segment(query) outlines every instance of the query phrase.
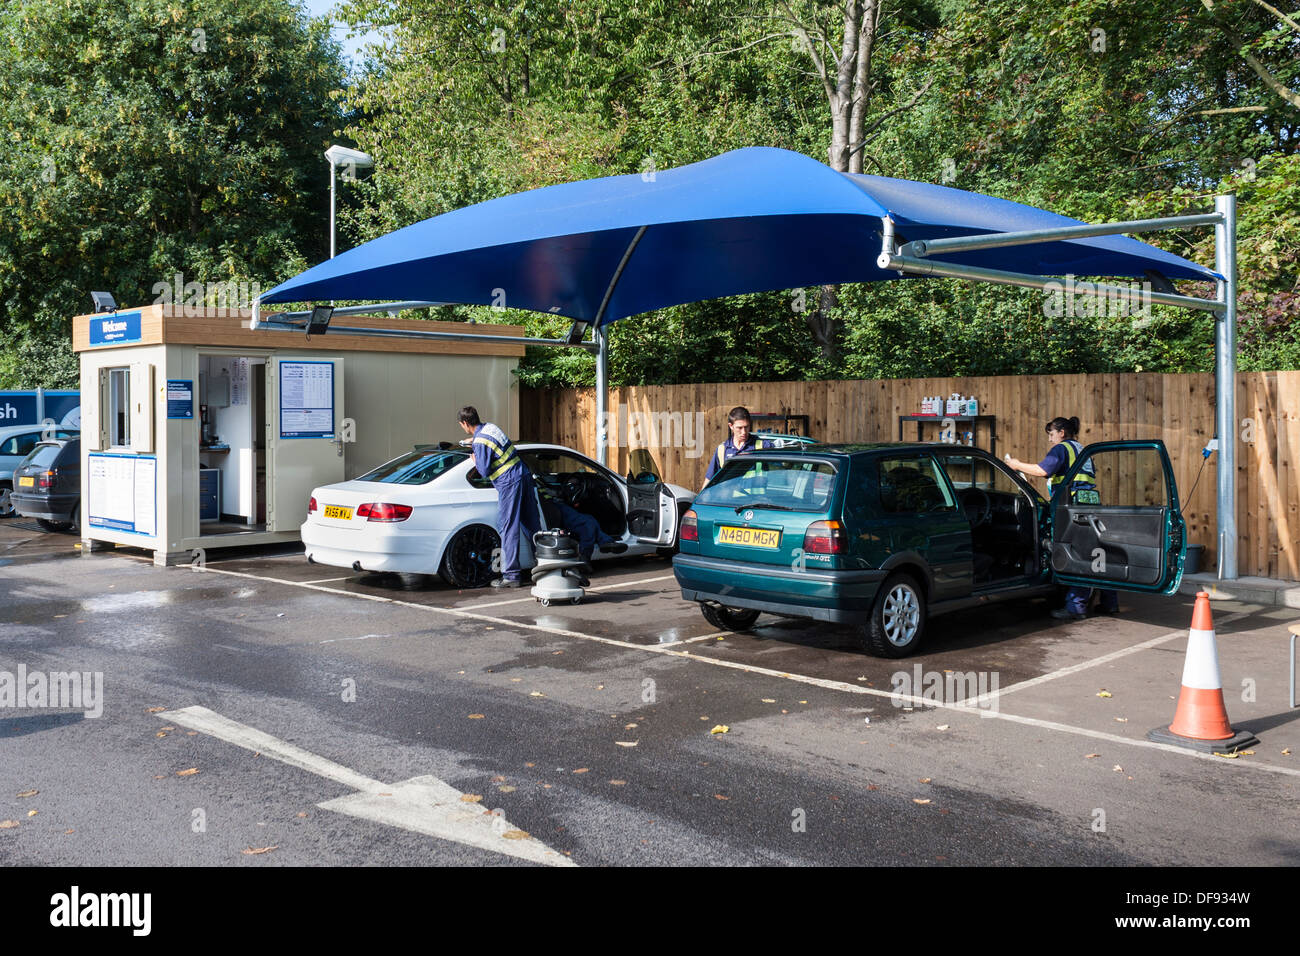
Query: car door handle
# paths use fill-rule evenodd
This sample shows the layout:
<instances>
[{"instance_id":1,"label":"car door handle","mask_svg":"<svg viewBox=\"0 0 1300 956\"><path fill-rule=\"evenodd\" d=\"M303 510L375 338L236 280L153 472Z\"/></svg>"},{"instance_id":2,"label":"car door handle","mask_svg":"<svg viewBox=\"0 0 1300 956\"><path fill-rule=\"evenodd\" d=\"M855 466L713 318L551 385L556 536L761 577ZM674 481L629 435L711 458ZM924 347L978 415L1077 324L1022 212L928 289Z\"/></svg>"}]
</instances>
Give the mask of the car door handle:
<instances>
[{"instance_id":1,"label":"car door handle","mask_svg":"<svg viewBox=\"0 0 1300 956\"><path fill-rule=\"evenodd\" d=\"M1087 518L1088 523L1094 532L1100 537L1105 531L1105 526L1100 520L1093 515L1088 515Z\"/></svg>"}]
</instances>

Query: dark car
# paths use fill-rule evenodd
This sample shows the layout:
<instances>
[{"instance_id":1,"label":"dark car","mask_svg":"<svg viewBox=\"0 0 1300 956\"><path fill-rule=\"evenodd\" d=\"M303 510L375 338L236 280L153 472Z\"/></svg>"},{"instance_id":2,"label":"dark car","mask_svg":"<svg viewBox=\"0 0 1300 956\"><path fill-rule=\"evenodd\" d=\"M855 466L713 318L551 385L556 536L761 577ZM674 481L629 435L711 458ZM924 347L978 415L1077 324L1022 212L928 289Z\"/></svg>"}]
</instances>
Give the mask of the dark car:
<instances>
[{"instance_id":1,"label":"dark car","mask_svg":"<svg viewBox=\"0 0 1300 956\"><path fill-rule=\"evenodd\" d=\"M14 471L13 505L19 515L36 518L42 527L50 531L76 531L80 529L81 508L80 438L62 440L41 441Z\"/></svg>"},{"instance_id":2,"label":"dark car","mask_svg":"<svg viewBox=\"0 0 1300 956\"><path fill-rule=\"evenodd\" d=\"M1186 547L1174 476L1162 441L1103 442L1085 447L1059 487L1067 489L1076 474L1096 475L1094 489L1046 497L984 450L949 444L820 445L736 455L696 498L683 520L674 571L684 599L697 601L711 625L730 630L747 630L762 612L854 625L866 650L879 656L902 657L918 650L930 615L995 601L1054 593L1058 583L1164 593L1178 589Z\"/></svg>"}]
</instances>

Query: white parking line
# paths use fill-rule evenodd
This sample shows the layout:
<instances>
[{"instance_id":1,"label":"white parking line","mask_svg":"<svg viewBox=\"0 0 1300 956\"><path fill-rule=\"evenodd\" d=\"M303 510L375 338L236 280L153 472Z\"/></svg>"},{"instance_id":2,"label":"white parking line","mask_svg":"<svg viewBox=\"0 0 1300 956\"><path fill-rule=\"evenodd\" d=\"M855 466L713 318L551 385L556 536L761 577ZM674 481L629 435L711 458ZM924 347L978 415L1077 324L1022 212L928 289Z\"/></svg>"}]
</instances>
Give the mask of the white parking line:
<instances>
[{"instance_id":1,"label":"white parking line","mask_svg":"<svg viewBox=\"0 0 1300 956\"><path fill-rule=\"evenodd\" d=\"M535 631L647 653L676 657L711 665L858 695L897 700L914 705L975 714L988 719L999 719L1125 745L1163 751L1181 756L1212 760L1221 766L1262 770L1300 777L1300 769L1247 761L1231 761L1168 744L1129 738L1085 728L979 708L972 702L949 703L826 679L778 671L749 664L702 656L667 645L639 644L556 627L511 620L454 608L437 607L377 596L208 567L204 571L307 588L341 596L387 603L525 630Z\"/></svg>"},{"instance_id":2,"label":"white parking line","mask_svg":"<svg viewBox=\"0 0 1300 956\"><path fill-rule=\"evenodd\" d=\"M351 575L346 576L336 577L322 579L317 579L305 582L304 583L314 584L327 583L350 579Z\"/></svg>"},{"instance_id":3,"label":"white parking line","mask_svg":"<svg viewBox=\"0 0 1300 956\"><path fill-rule=\"evenodd\" d=\"M232 720L203 707L194 706L158 713L159 718L200 732L341 784L359 792L318 804L318 807L498 853L552 866L575 867L573 861L509 824L502 816L463 799L464 794L437 778L427 775L388 785L246 725Z\"/></svg>"}]
</instances>

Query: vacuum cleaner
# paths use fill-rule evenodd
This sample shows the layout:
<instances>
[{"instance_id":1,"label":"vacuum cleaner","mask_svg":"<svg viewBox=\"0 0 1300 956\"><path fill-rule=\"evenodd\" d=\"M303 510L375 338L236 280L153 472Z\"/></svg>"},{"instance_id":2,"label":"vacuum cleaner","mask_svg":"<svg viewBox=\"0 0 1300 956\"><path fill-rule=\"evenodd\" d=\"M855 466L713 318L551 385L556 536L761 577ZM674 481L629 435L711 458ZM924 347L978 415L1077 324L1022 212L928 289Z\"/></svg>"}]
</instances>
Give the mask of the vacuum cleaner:
<instances>
[{"instance_id":1,"label":"vacuum cleaner","mask_svg":"<svg viewBox=\"0 0 1300 956\"><path fill-rule=\"evenodd\" d=\"M553 602L566 601L575 605L581 602L590 583L587 575L593 570L579 555L579 544L576 536L562 528L537 531L532 540L535 564L531 571L532 583L531 593L544 608Z\"/></svg>"}]
</instances>

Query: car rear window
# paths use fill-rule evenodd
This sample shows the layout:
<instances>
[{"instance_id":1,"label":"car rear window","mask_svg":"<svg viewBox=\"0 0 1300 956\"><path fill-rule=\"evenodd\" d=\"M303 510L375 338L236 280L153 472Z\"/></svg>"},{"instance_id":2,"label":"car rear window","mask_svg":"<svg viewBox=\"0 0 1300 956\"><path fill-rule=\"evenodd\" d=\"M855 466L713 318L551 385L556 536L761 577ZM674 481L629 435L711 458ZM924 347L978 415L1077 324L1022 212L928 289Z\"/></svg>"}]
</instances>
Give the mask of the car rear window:
<instances>
[{"instance_id":1,"label":"car rear window","mask_svg":"<svg viewBox=\"0 0 1300 956\"><path fill-rule=\"evenodd\" d=\"M468 452L457 450L436 450L414 451L393 460L358 478L357 480L408 485L422 485L432 481L468 458Z\"/></svg>"},{"instance_id":2,"label":"car rear window","mask_svg":"<svg viewBox=\"0 0 1300 956\"><path fill-rule=\"evenodd\" d=\"M24 464L44 469L52 466L58 456L61 446L57 444L39 444Z\"/></svg>"},{"instance_id":3,"label":"car rear window","mask_svg":"<svg viewBox=\"0 0 1300 956\"><path fill-rule=\"evenodd\" d=\"M823 513L829 506L836 475L836 468L828 462L799 459L755 459L742 455L732 459L695 500L695 504L736 507L752 507Z\"/></svg>"}]
</instances>

